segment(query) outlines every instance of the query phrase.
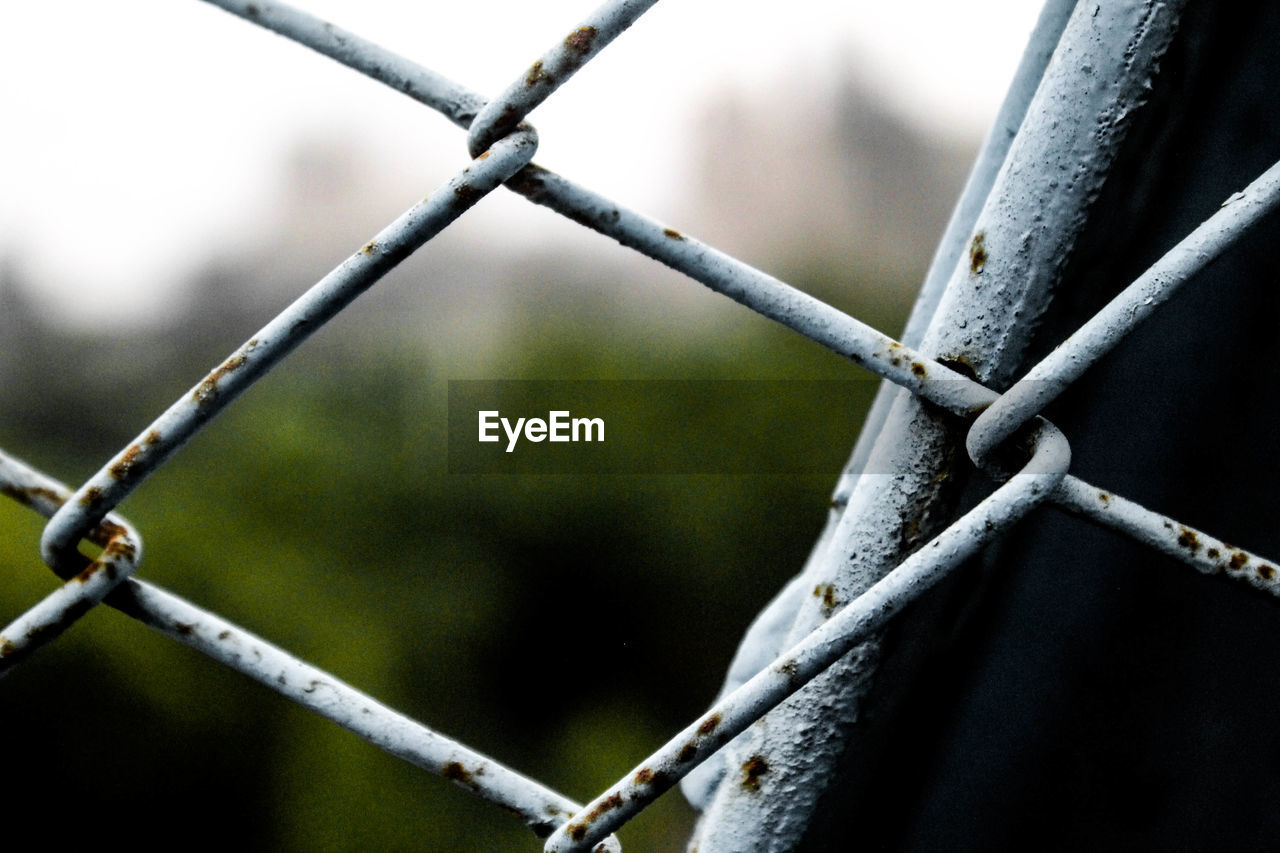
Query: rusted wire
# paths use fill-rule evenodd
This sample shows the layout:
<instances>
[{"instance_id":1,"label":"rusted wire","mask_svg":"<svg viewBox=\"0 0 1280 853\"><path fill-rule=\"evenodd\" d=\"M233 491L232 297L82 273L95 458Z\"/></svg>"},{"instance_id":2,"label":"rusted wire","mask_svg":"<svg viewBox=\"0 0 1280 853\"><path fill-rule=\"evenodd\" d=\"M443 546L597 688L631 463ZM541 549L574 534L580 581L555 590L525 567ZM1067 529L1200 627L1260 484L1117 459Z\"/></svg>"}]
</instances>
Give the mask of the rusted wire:
<instances>
[{"instance_id":1,"label":"rusted wire","mask_svg":"<svg viewBox=\"0 0 1280 853\"><path fill-rule=\"evenodd\" d=\"M59 573L67 582L0 631L0 677L38 648L54 639L98 603L117 585L135 572L141 556L141 541L135 529L123 519L113 514L100 519L84 536L103 550L93 560L76 552L76 560L66 560ZM59 483L0 451L0 492L44 515L51 516L69 499L70 493Z\"/></svg>"}]
</instances>

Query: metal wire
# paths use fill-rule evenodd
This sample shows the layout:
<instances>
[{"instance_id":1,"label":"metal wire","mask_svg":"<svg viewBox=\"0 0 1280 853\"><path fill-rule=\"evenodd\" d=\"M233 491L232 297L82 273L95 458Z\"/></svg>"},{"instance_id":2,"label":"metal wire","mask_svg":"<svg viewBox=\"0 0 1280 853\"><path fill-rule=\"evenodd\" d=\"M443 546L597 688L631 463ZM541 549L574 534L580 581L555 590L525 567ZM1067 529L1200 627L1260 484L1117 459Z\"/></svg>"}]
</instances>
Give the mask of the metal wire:
<instances>
[{"instance_id":1,"label":"metal wire","mask_svg":"<svg viewBox=\"0 0 1280 853\"><path fill-rule=\"evenodd\" d=\"M658 0L613 0L588 16L491 100L302 11L278 3L205 0L397 89L466 129L471 163L348 257L191 388L75 491L0 452L0 491L50 519L42 537L41 556L66 583L0 631L0 676L102 602L237 670L384 749L517 814L553 851L618 850L611 833L727 743L739 750L735 790L751 792L786 769L771 746L733 740L798 691L811 690L912 600L1046 501L1122 533L1205 572L1240 579L1271 595L1280 595L1276 564L1071 475L1068 440L1038 413L1197 273L1280 203L1280 165L1274 166L1177 245L1055 351L1027 372L1017 367L1029 320L1047 306L1049 286L1109 165L1128 116L1144 99L1152 70L1176 29L1181 4L1140 2L1090 9L1055 0L1047 6L997 126L944 240L902 343L765 273L532 163L538 136L524 118ZM761 636L718 703L585 807L414 721L206 610L133 577L141 552L140 536L113 510L238 396L391 269L501 185L674 269L848 359L907 393L882 393L871 420L873 433L911 435L911 456L939 452L947 436L919 401L974 421L965 438L972 459L986 468L1028 428L1033 429L1022 467L977 506L903 553L883 551L884 571L852 577L836 570L853 551L866 551L859 523L918 512L866 478L853 487L851 477L874 450L861 442L836 490L836 511L815 552L814 576L829 579L842 608L803 604L796 584L762 620ZM1083 72L1109 81L1084 97L1069 97ZM956 336L966 317L989 323L980 333ZM1068 187L1040 187L1065 169L1073 172ZM77 550L83 538L103 549L93 560ZM791 609L809 607L781 642ZM879 516L861 516L849 507L878 507ZM1071 57L1056 67L1049 55Z\"/></svg>"},{"instance_id":2,"label":"metal wire","mask_svg":"<svg viewBox=\"0 0 1280 853\"><path fill-rule=\"evenodd\" d=\"M86 532L86 537L104 550L92 561L76 552L77 562L69 561L60 575L68 582L0 631L0 677L40 646L53 640L82 615L104 599L113 588L135 572L141 556L141 542L133 526L117 516L109 515ZM0 492L46 516L52 515L67 499L64 486L12 458L0 453Z\"/></svg>"}]
</instances>

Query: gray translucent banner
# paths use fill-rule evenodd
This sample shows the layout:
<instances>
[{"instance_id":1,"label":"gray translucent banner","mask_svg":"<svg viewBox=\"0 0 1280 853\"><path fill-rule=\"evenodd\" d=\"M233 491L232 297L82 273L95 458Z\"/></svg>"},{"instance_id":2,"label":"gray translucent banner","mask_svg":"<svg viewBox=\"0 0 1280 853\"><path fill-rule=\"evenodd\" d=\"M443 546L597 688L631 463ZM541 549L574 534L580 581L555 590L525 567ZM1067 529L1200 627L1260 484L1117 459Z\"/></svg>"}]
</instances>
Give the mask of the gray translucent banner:
<instances>
[{"instance_id":1,"label":"gray translucent banner","mask_svg":"<svg viewBox=\"0 0 1280 853\"><path fill-rule=\"evenodd\" d=\"M469 380L448 382L448 471L454 474L724 474L745 475L818 474L835 478L846 459L876 388L874 379L843 380Z\"/></svg>"}]
</instances>

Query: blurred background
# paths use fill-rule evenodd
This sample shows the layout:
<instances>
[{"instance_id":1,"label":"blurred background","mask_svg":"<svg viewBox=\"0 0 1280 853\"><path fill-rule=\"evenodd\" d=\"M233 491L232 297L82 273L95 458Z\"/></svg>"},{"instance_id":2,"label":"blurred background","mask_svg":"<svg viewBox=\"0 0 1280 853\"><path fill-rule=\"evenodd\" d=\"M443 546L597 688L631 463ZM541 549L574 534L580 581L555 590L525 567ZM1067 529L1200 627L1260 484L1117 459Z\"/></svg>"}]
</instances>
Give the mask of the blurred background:
<instances>
[{"instance_id":1,"label":"blurred background","mask_svg":"<svg viewBox=\"0 0 1280 853\"><path fill-rule=\"evenodd\" d=\"M805 560L859 422L827 416L780 440L776 453L811 459L830 476L453 475L446 472L446 382L459 379L851 379L848 364L674 273L509 193L496 193L404 264L243 397L121 507L145 539L143 576L231 619L414 717L579 800L590 799L707 705L750 618ZM83 481L242 341L401 211L466 164L463 134L426 108L205 4L148 2L19 4L0 11L0 341L0 447L73 485ZM772 273L895 335L1037 12L1026 3L703 2L660 4L532 117L543 139L537 162ZM240 677L102 607L6 680L0 722L15 738L4 763L20 782L5 798L10 832L56 825L67 845L125 831L135 849L169 847L183 838L241 849L536 849L525 827L452 785L407 766ZM488 95L500 89L593 7L592 2L486 3L482 27L463 4L327 2L306 7ZM0 502L0 607L15 615L54 587L37 554L42 520L12 502ZM693 814L672 794L623 830L623 844L638 850L680 850ZM750 413L722 411L707 420L750 425ZM71 800L83 821L59 820Z\"/></svg>"}]
</instances>

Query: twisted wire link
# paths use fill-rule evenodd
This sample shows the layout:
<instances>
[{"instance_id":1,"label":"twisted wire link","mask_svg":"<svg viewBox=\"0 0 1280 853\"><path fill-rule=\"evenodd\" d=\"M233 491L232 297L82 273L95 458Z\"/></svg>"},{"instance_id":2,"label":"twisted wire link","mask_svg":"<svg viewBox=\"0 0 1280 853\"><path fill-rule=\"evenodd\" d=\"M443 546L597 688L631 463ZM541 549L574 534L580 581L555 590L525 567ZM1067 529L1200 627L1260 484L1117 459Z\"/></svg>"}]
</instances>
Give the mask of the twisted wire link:
<instances>
[{"instance_id":1,"label":"twisted wire link","mask_svg":"<svg viewBox=\"0 0 1280 853\"><path fill-rule=\"evenodd\" d=\"M877 632L900 610L1050 497L1066 475L1071 449L1063 434L1041 419L1031 455L1023 469L847 606L743 685L716 703L704 717L690 725L562 826L548 840L545 853L568 853L587 849L645 807L697 765L865 639ZM743 773L761 775L769 768L748 761Z\"/></svg>"},{"instance_id":2,"label":"twisted wire link","mask_svg":"<svg viewBox=\"0 0 1280 853\"><path fill-rule=\"evenodd\" d=\"M133 526L113 513L104 517L86 533L86 539L103 549L96 558L91 559L76 551L77 561L67 560L59 575L67 582L0 631L0 678L41 646L53 640L106 596L118 584L136 572L142 549L140 538ZM65 487L17 460L0 453L0 492L42 514L50 517L69 497Z\"/></svg>"},{"instance_id":3,"label":"twisted wire link","mask_svg":"<svg viewBox=\"0 0 1280 853\"><path fill-rule=\"evenodd\" d=\"M437 773L518 814L554 851L619 849L610 834L699 763L873 632L908 603L1035 508L1047 501L1144 542L1203 571L1241 578L1272 595L1280 595L1280 581L1273 563L1069 475L1070 448L1063 434L1038 416L1042 408L1280 201L1280 164L1271 169L1204 223L1003 395L759 270L532 163L538 137L524 117L658 0L615 0L600 7L490 102L438 74L315 17L281 3L205 0L389 85L465 127L472 163L339 265L215 368L75 492L0 452L0 491L50 518L41 540L41 556L67 583L0 633L0 674L102 601L272 688L409 762ZM1034 422L1030 458L1003 485L781 657L724 699L585 808L414 721L216 616L132 576L140 555L140 538L113 509L234 399L387 272L498 186L503 186L679 271L953 414L976 419L966 441L975 464L986 465L994 449ZM85 537L104 549L93 561L76 550Z\"/></svg>"},{"instance_id":4,"label":"twisted wire link","mask_svg":"<svg viewBox=\"0 0 1280 853\"><path fill-rule=\"evenodd\" d=\"M968 433L967 448L976 465L1021 426L1041 411L1167 300L1192 277L1228 249L1246 230L1280 206L1280 163L1275 164L1245 188L1227 198L1218 210L1178 243L1036 365L979 416Z\"/></svg>"}]
</instances>

